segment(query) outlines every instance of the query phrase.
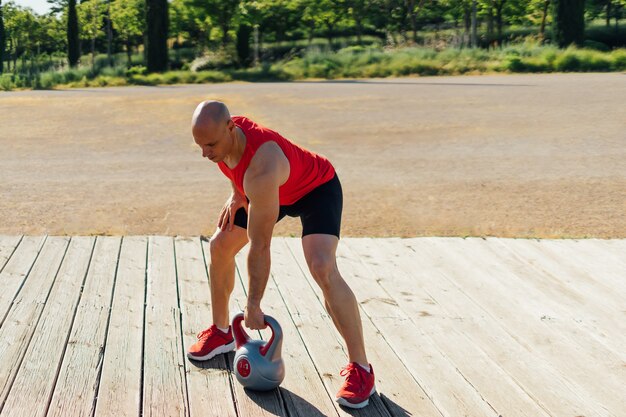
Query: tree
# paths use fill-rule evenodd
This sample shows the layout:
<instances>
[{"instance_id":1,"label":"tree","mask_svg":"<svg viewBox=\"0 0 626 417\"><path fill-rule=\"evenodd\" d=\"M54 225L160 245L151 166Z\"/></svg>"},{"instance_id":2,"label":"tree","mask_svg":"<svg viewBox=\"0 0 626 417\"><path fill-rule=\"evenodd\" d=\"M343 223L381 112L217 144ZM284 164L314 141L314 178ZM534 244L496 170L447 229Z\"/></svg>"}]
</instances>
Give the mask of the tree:
<instances>
[{"instance_id":1,"label":"tree","mask_svg":"<svg viewBox=\"0 0 626 417\"><path fill-rule=\"evenodd\" d=\"M78 7L78 14L82 29L80 34L82 39L90 42L91 62L92 71L95 71L95 52L96 40L105 34L102 30L104 13L103 6L99 0L84 0Z\"/></svg>"},{"instance_id":2,"label":"tree","mask_svg":"<svg viewBox=\"0 0 626 417\"><path fill-rule=\"evenodd\" d=\"M9 51L13 59L13 72L17 72L17 60L21 58L22 62L22 69L26 68L26 59L31 58L37 53L37 44L40 33L40 28L35 16L30 9L17 6L14 3L10 2L3 7L3 16L5 20L5 31L9 46Z\"/></svg>"},{"instance_id":3,"label":"tree","mask_svg":"<svg viewBox=\"0 0 626 417\"><path fill-rule=\"evenodd\" d=\"M584 38L584 27L585 29L584 16L585 9L584 6L585 0L555 0L553 3L553 14L554 18L553 25L553 34L555 42L561 47L566 47L573 43L578 45L582 45Z\"/></svg>"},{"instance_id":4,"label":"tree","mask_svg":"<svg viewBox=\"0 0 626 417\"><path fill-rule=\"evenodd\" d=\"M76 0L69 0L68 3L67 13L68 19L67 33L68 53L68 59L70 67L76 67L80 58L80 47L79 36L78 17L76 7Z\"/></svg>"},{"instance_id":5,"label":"tree","mask_svg":"<svg viewBox=\"0 0 626 417\"><path fill-rule=\"evenodd\" d=\"M6 44L6 38L4 24L2 4L2 0L0 0L0 74L4 73L3 72L4 66L4 59Z\"/></svg>"},{"instance_id":6,"label":"tree","mask_svg":"<svg viewBox=\"0 0 626 417\"><path fill-rule=\"evenodd\" d=\"M143 31L143 14L144 4L143 0L115 0L111 5L110 14L112 23L115 29L117 36L124 44L127 55L127 66L131 67L133 41L142 35Z\"/></svg>"},{"instance_id":7,"label":"tree","mask_svg":"<svg viewBox=\"0 0 626 417\"><path fill-rule=\"evenodd\" d=\"M226 47L229 41L229 37L228 33L238 8L240 0L209 0L208 3L211 20L221 29L222 35L222 47ZM196 0L196 2L201 1L206 2L206 0Z\"/></svg>"},{"instance_id":8,"label":"tree","mask_svg":"<svg viewBox=\"0 0 626 417\"><path fill-rule=\"evenodd\" d=\"M413 42L416 43L417 41L417 16L423 5L424 0L420 0L416 7L415 0L405 0L405 4L411 21L412 37Z\"/></svg>"},{"instance_id":9,"label":"tree","mask_svg":"<svg viewBox=\"0 0 626 417\"><path fill-rule=\"evenodd\" d=\"M169 27L168 4L167 0L146 0L146 7L147 37L146 41L147 57L147 68L148 72L159 72L166 71L168 66L168 56L167 39L169 31Z\"/></svg>"},{"instance_id":10,"label":"tree","mask_svg":"<svg viewBox=\"0 0 626 417\"><path fill-rule=\"evenodd\" d=\"M199 54L204 53L210 40L210 34L212 23L211 18L206 7L200 7L196 5L195 0L173 0L170 4L169 16L170 20L170 30L172 37L179 38L192 42L195 46Z\"/></svg>"}]
</instances>

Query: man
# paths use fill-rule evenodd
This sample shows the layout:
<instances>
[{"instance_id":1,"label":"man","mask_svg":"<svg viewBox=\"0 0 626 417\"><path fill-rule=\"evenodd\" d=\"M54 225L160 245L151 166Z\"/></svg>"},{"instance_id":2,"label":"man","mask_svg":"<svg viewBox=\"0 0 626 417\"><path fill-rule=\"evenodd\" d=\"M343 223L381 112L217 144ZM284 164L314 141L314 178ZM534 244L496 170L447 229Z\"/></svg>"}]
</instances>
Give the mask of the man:
<instances>
[{"instance_id":1,"label":"man","mask_svg":"<svg viewBox=\"0 0 626 417\"><path fill-rule=\"evenodd\" d=\"M264 329L264 316L260 304L270 273L270 245L274 225L284 216L300 217L303 228L302 243L305 257L312 275L323 291L326 308L346 343L350 362L340 373L347 378L337 394L337 403L352 408L361 408L369 404L369 398L375 391L373 370L368 362L364 346L360 316L355 296L338 271L335 256L339 238L343 197L340 183L333 167L327 159L297 146L277 133L241 116L232 117L224 103L206 100L198 105L192 117L192 132L196 143L202 150L202 156L214 162L231 181L233 192L220 213L217 230L210 240L210 279L213 325L198 334L198 341L188 350L188 357L195 360L205 360L234 349L234 342L229 323L229 297L234 287L235 267L234 256L250 241L248 260L249 286L246 307L244 311L246 326L251 329Z\"/></svg>"}]
</instances>

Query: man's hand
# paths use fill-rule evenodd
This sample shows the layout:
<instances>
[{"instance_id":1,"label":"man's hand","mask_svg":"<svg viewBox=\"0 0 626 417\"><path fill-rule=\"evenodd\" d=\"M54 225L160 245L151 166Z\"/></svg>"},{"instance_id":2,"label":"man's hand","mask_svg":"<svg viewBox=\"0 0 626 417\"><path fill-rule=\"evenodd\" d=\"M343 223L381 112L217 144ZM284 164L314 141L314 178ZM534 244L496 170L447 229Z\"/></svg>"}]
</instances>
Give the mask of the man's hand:
<instances>
[{"instance_id":1,"label":"man's hand","mask_svg":"<svg viewBox=\"0 0 626 417\"><path fill-rule=\"evenodd\" d=\"M267 327L265 324L264 315L259 305L255 303L248 302L244 312L244 319L246 327L252 330L258 330L263 329Z\"/></svg>"},{"instance_id":2,"label":"man's hand","mask_svg":"<svg viewBox=\"0 0 626 417\"><path fill-rule=\"evenodd\" d=\"M235 216L237 210L243 207L247 210L248 203L246 197L240 194L239 192L233 191L233 193L222 209L219 218L218 222L218 226L222 231L226 230L231 231L233 227Z\"/></svg>"}]
</instances>

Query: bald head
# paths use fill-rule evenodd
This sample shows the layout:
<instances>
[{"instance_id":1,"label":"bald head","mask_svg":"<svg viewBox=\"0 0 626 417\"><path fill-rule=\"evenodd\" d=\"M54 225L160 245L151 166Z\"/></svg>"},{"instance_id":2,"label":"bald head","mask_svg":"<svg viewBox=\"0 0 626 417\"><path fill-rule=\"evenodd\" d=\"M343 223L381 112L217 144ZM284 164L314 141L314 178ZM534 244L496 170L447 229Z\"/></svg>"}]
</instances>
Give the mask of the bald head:
<instances>
[{"instance_id":1,"label":"bald head","mask_svg":"<svg viewBox=\"0 0 626 417\"><path fill-rule=\"evenodd\" d=\"M232 120L227 107L224 103L217 101L204 101L197 106L192 118L192 132L195 142L202 150L203 157L209 158L212 162L218 162L226 158L236 150L237 138L236 127Z\"/></svg>"},{"instance_id":2,"label":"bald head","mask_svg":"<svg viewBox=\"0 0 626 417\"><path fill-rule=\"evenodd\" d=\"M196 127L211 125L218 125L229 120L230 118L230 114L227 107L224 103L217 101L204 101L197 106L192 118L192 129L196 130Z\"/></svg>"}]
</instances>

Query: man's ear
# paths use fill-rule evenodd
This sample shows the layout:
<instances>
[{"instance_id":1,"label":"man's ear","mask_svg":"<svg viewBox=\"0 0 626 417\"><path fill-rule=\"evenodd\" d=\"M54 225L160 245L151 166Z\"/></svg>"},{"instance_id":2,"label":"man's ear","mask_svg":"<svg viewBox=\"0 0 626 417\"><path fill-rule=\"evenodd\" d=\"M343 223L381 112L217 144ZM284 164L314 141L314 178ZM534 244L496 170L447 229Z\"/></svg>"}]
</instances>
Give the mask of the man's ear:
<instances>
[{"instance_id":1,"label":"man's ear","mask_svg":"<svg viewBox=\"0 0 626 417\"><path fill-rule=\"evenodd\" d=\"M233 119L228 119L227 122L227 126L228 130L232 132L235 127L236 126L232 120Z\"/></svg>"}]
</instances>

